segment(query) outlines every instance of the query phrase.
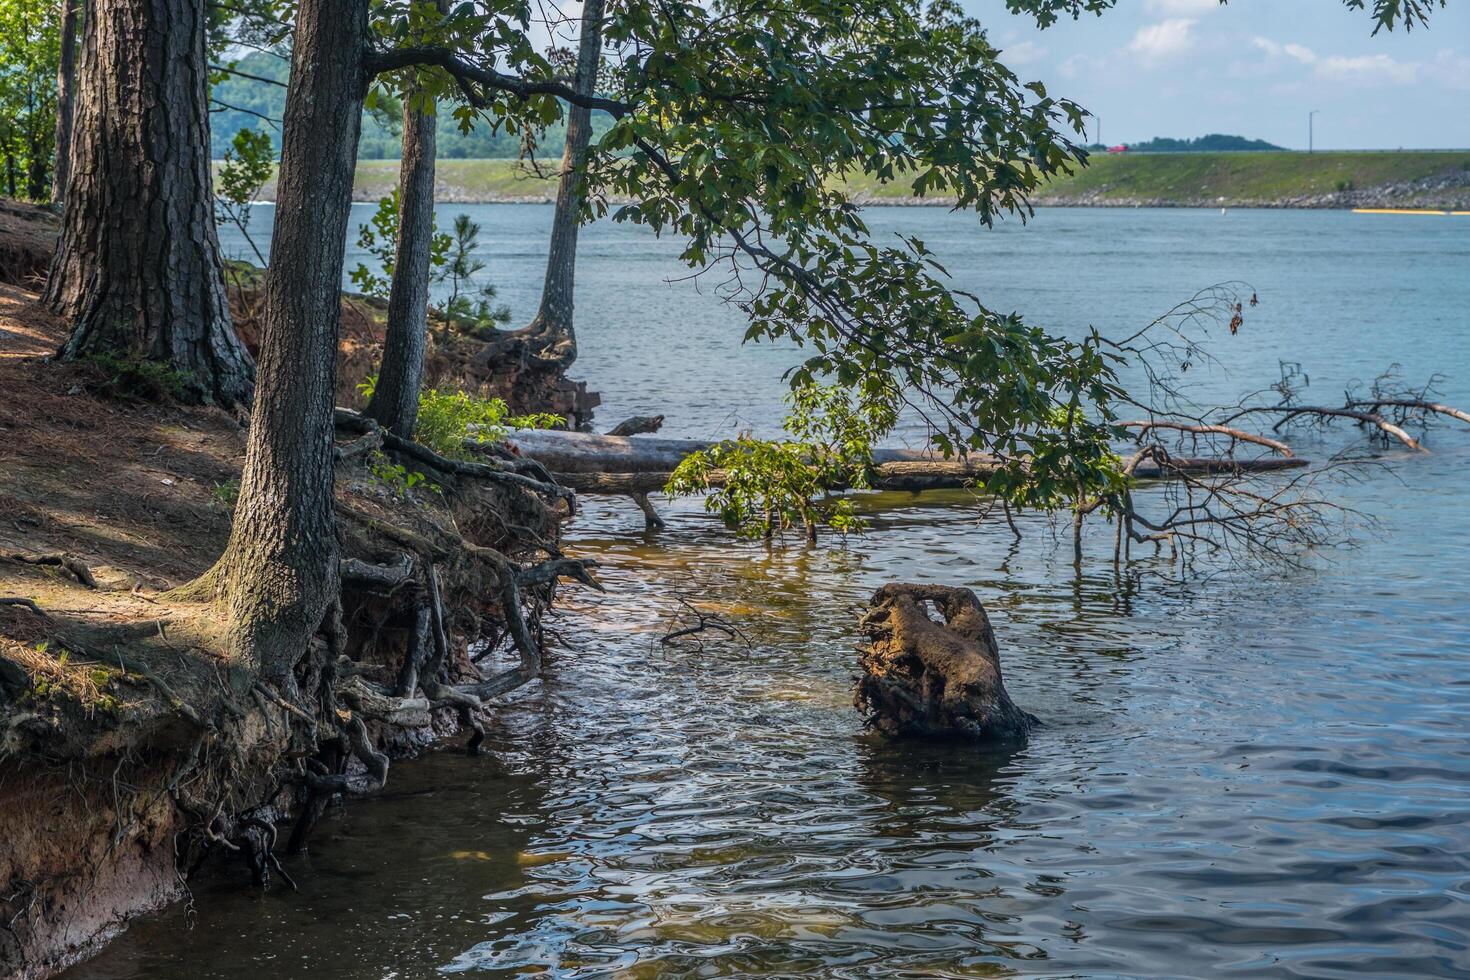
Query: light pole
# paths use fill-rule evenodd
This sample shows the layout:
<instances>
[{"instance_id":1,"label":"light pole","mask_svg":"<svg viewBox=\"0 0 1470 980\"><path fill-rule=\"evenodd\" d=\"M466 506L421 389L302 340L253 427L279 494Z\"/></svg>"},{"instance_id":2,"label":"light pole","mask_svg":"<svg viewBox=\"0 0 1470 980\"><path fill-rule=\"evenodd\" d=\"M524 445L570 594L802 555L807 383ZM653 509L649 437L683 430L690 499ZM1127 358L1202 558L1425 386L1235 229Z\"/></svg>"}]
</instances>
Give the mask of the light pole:
<instances>
[{"instance_id":1,"label":"light pole","mask_svg":"<svg viewBox=\"0 0 1470 980\"><path fill-rule=\"evenodd\" d=\"M1311 110L1309 113L1309 153L1314 152L1314 116L1320 112L1320 110Z\"/></svg>"}]
</instances>

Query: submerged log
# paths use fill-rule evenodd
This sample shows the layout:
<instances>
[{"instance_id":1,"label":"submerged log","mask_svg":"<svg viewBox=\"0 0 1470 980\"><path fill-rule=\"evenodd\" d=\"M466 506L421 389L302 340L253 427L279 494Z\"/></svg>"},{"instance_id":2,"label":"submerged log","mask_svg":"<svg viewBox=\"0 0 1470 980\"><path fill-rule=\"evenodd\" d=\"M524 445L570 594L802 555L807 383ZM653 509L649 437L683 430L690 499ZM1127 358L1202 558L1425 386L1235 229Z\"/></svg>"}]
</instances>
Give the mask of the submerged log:
<instances>
[{"instance_id":1,"label":"submerged log","mask_svg":"<svg viewBox=\"0 0 1470 980\"><path fill-rule=\"evenodd\" d=\"M1022 739L1039 721L1012 703L1003 684L996 636L981 603L970 589L920 584L889 584L878 590L860 624L870 641L858 660L863 672L856 685L855 702L869 726L889 736L954 736L992 740ZM924 603L932 603L943 618L942 624L929 616Z\"/></svg>"},{"instance_id":2,"label":"submerged log","mask_svg":"<svg viewBox=\"0 0 1470 980\"><path fill-rule=\"evenodd\" d=\"M676 466L687 456L717 444L714 440L687 440L652 437L628 437L556 430L517 430L505 440L520 454L536 459L552 471L558 483L582 493L628 495L662 490ZM911 491L964 488L992 475L1001 464L994 457L972 456L965 459L946 459L934 450L878 449L872 454L876 465L870 484L876 490ZM1294 457L1269 457L1254 459L1171 457L1166 465L1150 459L1138 466L1134 475L1144 479L1165 477L1176 471L1191 474L1263 472L1307 466L1309 461ZM716 472L712 482L720 482Z\"/></svg>"}]
</instances>

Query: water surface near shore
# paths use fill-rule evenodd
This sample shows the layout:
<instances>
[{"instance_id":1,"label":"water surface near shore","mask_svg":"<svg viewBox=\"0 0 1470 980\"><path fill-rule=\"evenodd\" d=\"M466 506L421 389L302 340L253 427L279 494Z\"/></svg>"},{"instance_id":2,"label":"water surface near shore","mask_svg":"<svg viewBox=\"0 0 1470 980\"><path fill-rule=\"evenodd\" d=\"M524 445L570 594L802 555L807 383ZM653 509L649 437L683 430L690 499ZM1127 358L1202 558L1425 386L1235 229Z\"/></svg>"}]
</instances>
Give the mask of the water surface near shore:
<instances>
[{"instance_id":1,"label":"water surface near shore","mask_svg":"<svg viewBox=\"0 0 1470 980\"><path fill-rule=\"evenodd\" d=\"M1116 578L1100 527L1079 576L1044 518L1026 517L1021 545L962 494L867 497L871 534L815 549L735 544L689 501L667 506L672 530L650 539L627 502L594 500L568 533L567 550L600 559L606 596L567 590L547 677L496 714L487 758L441 753L393 768L384 798L346 808L325 825L310 857L291 866L303 890L254 893L216 875L197 883L194 928L178 905L143 921L71 977L417 977L437 974L599 976L1455 976L1470 972L1470 595L1463 573L1470 564L1470 432L1435 432L1430 457L1386 454L1394 469L1339 488L1343 502L1383 518L1384 530L1299 572L1242 572L1180 582L1163 560ZM1231 370L1201 375L1201 398L1229 398L1277 380L1280 360L1301 362L1320 401L1397 360L1411 380L1444 372L1446 401L1470 404L1470 221L1291 212L1043 211L1033 225L982 233L965 217L918 208L872 213L875 227L915 232L946 261L958 284L1061 330L1133 328L1199 287L1224 279L1250 280L1263 302L1216 350ZM675 436L776 429L788 349L739 347L740 314L675 277L674 247L634 228L592 226L579 262L580 375L604 394L603 421L659 411ZM992 612L1013 697L1047 722L1026 746L1008 751L885 743L863 733L849 702L856 607L889 580L934 580L974 587ZM520 321L534 308L549 207L466 207L484 226L490 271ZM724 613L752 642L666 647L656 641L679 614L680 595ZM1301 454L1323 459L1355 434L1293 437Z\"/></svg>"}]
</instances>

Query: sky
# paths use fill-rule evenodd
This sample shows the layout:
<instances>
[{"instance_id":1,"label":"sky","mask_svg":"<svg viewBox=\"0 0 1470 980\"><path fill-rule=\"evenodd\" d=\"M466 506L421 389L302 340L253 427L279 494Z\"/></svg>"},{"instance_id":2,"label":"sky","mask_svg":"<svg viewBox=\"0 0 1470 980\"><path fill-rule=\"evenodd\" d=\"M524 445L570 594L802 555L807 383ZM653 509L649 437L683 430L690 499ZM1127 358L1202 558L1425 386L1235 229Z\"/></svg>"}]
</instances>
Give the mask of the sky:
<instances>
[{"instance_id":1,"label":"sky","mask_svg":"<svg viewBox=\"0 0 1470 980\"><path fill-rule=\"evenodd\" d=\"M1100 118L1089 125L1089 141L1100 121L1102 140L1111 145L1164 136L1182 138L1217 132L1265 140L1292 149L1307 149L1309 110L1319 110L1314 121L1315 147L1328 149L1470 148L1470 1L1456 0L1434 14L1428 27L1373 35L1370 13L1348 9L1341 0L1232 0L1223 8L1217 0L1119 0L1117 9L1074 22L1064 18L1043 32L1029 19L1008 14L1003 0L962 0L966 9L985 25L1007 64L1023 81L1042 80L1051 95L1070 98Z\"/></svg>"}]
</instances>

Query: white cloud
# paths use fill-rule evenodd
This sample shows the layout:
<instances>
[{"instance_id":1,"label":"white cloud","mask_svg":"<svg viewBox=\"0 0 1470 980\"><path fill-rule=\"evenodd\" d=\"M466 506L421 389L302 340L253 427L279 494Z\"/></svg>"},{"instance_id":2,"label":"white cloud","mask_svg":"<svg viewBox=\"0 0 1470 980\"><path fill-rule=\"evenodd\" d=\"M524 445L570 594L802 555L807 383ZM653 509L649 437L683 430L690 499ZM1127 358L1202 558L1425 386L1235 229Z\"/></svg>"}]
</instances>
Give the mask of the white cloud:
<instances>
[{"instance_id":1,"label":"white cloud","mask_svg":"<svg viewBox=\"0 0 1470 980\"><path fill-rule=\"evenodd\" d=\"M1470 90L1470 57L1451 50L1441 50L1427 68L1434 78L1451 89L1458 90Z\"/></svg>"},{"instance_id":2,"label":"white cloud","mask_svg":"<svg viewBox=\"0 0 1470 980\"><path fill-rule=\"evenodd\" d=\"M1311 49L1299 44L1293 43L1287 43L1283 49L1285 54L1304 64L1314 64L1318 60L1317 56Z\"/></svg>"},{"instance_id":3,"label":"white cloud","mask_svg":"<svg viewBox=\"0 0 1470 980\"><path fill-rule=\"evenodd\" d=\"M1195 22L1192 18L1172 18L1139 29L1128 46L1131 51L1146 58L1160 59L1178 56L1194 46L1192 28Z\"/></svg>"},{"instance_id":4,"label":"white cloud","mask_svg":"<svg viewBox=\"0 0 1470 980\"><path fill-rule=\"evenodd\" d=\"M1208 13L1220 7L1220 0L1149 0L1148 7L1150 11L1166 16L1177 17L1197 16Z\"/></svg>"},{"instance_id":5,"label":"white cloud","mask_svg":"<svg viewBox=\"0 0 1470 980\"><path fill-rule=\"evenodd\" d=\"M1400 62L1384 54L1357 56L1328 56L1316 63L1316 74L1325 79L1340 81L1380 81L1398 84L1410 84L1418 78L1421 65L1411 62Z\"/></svg>"},{"instance_id":6,"label":"white cloud","mask_svg":"<svg viewBox=\"0 0 1470 980\"><path fill-rule=\"evenodd\" d=\"M1288 58L1313 69L1313 74L1320 79L1341 82L1359 81L1395 84L1410 84L1418 79L1424 66L1419 63L1398 61L1385 54L1355 55L1320 55L1306 46L1294 43L1280 43L1260 36L1252 38L1253 45L1274 59ZM1436 68L1443 62L1448 69L1447 75L1453 75L1453 56L1446 58L1449 52L1442 52L1436 63Z\"/></svg>"},{"instance_id":7,"label":"white cloud","mask_svg":"<svg viewBox=\"0 0 1470 980\"><path fill-rule=\"evenodd\" d=\"M1003 62L1009 66L1022 66L1036 62L1042 59L1046 53L1046 48L1030 40L1025 40L1003 48Z\"/></svg>"},{"instance_id":8,"label":"white cloud","mask_svg":"<svg viewBox=\"0 0 1470 980\"><path fill-rule=\"evenodd\" d=\"M1303 45L1292 43L1282 44L1267 38L1257 36L1252 38L1252 44L1272 57L1289 57L1303 64L1310 65L1317 63L1319 59L1315 52Z\"/></svg>"},{"instance_id":9,"label":"white cloud","mask_svg":"<svg viewBox=\"0 0 1470 980\"><path fill-rule=\"evenodd\" d=\"M1057 68L1057 72L1063 79L1074 80L1108 70L1110 64L1105 58L1079 54L1074 54L1063 61Z\"/></svg>"}]
</instances>

